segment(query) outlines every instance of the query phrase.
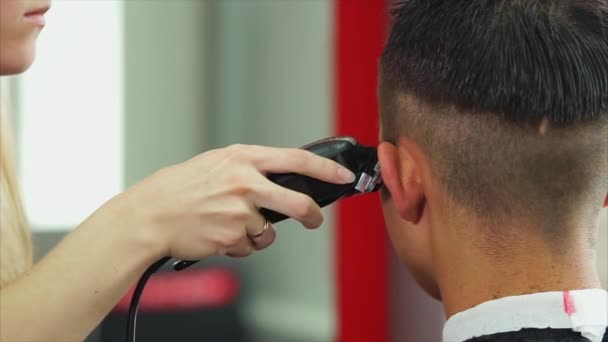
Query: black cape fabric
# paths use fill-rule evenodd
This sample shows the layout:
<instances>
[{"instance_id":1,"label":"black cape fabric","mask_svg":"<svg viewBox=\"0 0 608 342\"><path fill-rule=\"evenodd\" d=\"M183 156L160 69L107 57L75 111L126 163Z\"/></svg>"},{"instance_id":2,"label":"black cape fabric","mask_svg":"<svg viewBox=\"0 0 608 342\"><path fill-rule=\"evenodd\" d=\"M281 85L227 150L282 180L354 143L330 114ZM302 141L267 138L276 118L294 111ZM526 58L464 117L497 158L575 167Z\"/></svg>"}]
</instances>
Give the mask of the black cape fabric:
<instances>
[{"instance_id":1,"label":"black cape fabric","mask_svg":"<svg viewBox=\"0 0 608 342\"><path fill-rule=\"evenodd\" d=\"M590 340L584 337L580 333L567 329L524 329L514 332L500 333L469 339L464 342L590 342ZM602 342L608 342L608 328L602 340Z\"/></svg>"}]
</instances>

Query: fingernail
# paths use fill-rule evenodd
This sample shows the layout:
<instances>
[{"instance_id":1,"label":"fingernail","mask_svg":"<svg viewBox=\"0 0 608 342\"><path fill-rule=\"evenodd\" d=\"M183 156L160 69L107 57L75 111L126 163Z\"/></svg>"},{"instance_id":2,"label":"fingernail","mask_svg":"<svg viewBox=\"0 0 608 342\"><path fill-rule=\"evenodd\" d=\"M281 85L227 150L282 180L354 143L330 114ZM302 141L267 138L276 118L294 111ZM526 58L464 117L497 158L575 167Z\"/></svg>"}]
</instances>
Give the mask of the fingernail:
<instances>
[{"instance_id":1,"label":"fingernail","mask_svg":"<svg viewBox=\"0 0 608 342\"><path fill-rule=\"evenodd\" d=\"M351 183L355 181L356 177L354 173L349 170L345 168L339 168L338 171L338 175L340 179L341 180L345 183Z\"/></svg>"}]
</instances>

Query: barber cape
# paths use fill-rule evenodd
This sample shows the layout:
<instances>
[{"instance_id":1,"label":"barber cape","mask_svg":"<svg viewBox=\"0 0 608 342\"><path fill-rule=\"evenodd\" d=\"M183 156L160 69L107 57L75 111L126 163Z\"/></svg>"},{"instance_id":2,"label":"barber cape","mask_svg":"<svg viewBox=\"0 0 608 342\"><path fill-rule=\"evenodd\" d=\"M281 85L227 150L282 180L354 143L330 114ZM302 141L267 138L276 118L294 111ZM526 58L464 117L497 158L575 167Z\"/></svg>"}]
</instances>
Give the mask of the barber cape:
<instances>
[{"instance_id":1,"label":"barber cape","mask_svg":"<svg viewBox=\"0 0 608 342\"><path fill-rule=\"evenodd\" d=\"M447 321L443 333L443 342L539 342L608 342L608 292L601 289L585 289L559 292L547 292L501 298L483 303L468 310L456 314Z\"/></svg>"}]
</instances>

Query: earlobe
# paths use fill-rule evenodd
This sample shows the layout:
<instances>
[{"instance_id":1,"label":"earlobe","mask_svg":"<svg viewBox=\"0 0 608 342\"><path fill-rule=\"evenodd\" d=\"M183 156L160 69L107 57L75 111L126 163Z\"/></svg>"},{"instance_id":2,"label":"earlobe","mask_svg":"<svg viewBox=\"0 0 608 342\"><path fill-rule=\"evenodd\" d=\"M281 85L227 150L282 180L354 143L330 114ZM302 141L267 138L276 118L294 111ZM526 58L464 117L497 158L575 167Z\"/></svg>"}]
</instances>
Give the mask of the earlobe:
<instances>
[{"instance_id":1,"label":"earlobe","mask_svg":"<svg viewBox=\"0 0 608 342\"><path fill-rule=\"evenodd\" d=\"M401 150L397 147L387 142L382 142L378 148L378 155L381 167L383 181L385 186L390 193L396 208L401 218L413 223L417 223L420 219L425 199L424 194L414 161L406 150Z\"/></svg>"}]
</instances>

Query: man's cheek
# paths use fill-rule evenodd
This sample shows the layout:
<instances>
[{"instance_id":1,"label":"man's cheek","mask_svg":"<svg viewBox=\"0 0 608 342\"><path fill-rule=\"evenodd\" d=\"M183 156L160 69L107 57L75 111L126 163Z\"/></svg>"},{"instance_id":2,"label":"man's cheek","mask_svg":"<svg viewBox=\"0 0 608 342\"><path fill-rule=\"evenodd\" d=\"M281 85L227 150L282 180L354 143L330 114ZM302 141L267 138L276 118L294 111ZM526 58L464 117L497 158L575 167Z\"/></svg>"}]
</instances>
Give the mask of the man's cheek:
<instances>
[{"instance_id":1,"label":"man's cheek","mask_svg":"<svg viewBox=\"0 0 608 342\"><path fill-rule=\"evenodd\" d=\"M415 239L416 229L413 224L408 222L400 217L398 210L397 210L393 200L391 199L383 201L382 206L384 217L385 223L388 231L392 238L394 243L404 244L409 242L407 240Z\"/></svg>"},{"instance_id":2,"label":"man's cheek","mask_svg":"<svg viewBox=\"0 0 608 342\"><path fill-rule=\"evenodd\" d=\"M409 243L408 242L407 222L401 219L394 205L391 200L388 200L383 202L382 206L384 215L385 223L390 239L395 250L402 262L406 263L407 251Z\"/></svg>"},{"instance_id":3,"label":"man's cheek","mask_svg":"<svg viewBox=\"0 0 608 342\"><path fill-rule=\"evenodd\" d=\"M424 236L422 227L416 227L410 223L401 219L393 205L389 204L383 204L384 215L387 228L394 249L401 262L409 271L417 282L429 295L438 300L441 300L440 292L433 275L432 269L430 249L428 244L428 240Z\"/></svg>"},{"instance_id":4,"label":"man's cheek","mask_svg":"<svg viewBox=\"0 0 608 342\"><path fill-rule=\"evenodd\" d=\"M394 205L390 199L382 200L382 207L385 225L390 235L392 235L392 233L396 228L398 224L398 215Z\"/></svg>"}]
</instances>

